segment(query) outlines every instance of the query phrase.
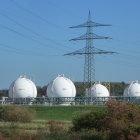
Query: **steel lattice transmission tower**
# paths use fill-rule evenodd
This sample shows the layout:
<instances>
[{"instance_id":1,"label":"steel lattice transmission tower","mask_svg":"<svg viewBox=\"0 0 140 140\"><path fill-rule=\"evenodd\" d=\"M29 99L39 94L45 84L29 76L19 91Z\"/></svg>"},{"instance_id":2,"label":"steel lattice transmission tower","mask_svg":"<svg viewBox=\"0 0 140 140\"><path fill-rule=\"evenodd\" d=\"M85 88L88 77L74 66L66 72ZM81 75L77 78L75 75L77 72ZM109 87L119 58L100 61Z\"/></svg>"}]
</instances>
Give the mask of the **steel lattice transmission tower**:
<instances>
[{"instance_id":1,"label":"steel lattice transmission tower","mask_svg":"<svg viewBox=\"0 0 140 140\"><path fill-rule=\"evenodd\" d=\"M92 96L91 95L91 89L92 83L96 82L95 81L95 60L94 55L97 54L112 54L116 52L114 52L106 51L98 49L93 46L93 40L96 39L110 39L112 38L101 36L99 36L93 33L93 29L94 27L103 26L112 26L108 24L102 24L96 23L91 20L91 15L89 10L88 21L86 23L75 26L69 27L72 28L77 28L86 27L87 29L87 30L86 34L85 34L81 36L70 40L71 41L82 40L86 40L86 47L84 48L71 53L64 54L65 56L68 55L85 55L84 73L84 79L85 87L87 90L88 97Z\"/></svg>"}]
</instances>

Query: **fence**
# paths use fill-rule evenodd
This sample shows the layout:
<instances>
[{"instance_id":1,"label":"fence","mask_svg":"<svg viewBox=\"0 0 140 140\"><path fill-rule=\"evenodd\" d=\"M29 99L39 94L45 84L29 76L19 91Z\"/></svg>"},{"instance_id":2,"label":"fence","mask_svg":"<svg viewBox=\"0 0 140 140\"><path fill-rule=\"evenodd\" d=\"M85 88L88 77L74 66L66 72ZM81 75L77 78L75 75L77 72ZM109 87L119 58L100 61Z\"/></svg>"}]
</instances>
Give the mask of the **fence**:
<instances>
[{"instance_id":1,"label":"fence","mask_svg":"<svg viewBox=\"0 0 140 140\"><path fill-rule=\"evenodd\" d=\"M110 96L108 97L65 97L57 98L55 97L51 98L45 97L29 98L12 98L4 97L0 98L0 104L4 105L9 104L23 104L27 105L25 104L32 105L49 105L47 106L54 105L92 105L101 104L105 104L108 100L113 99L119 102L128 102L140 104L140 97L131 97L115 96Z\"/></svg>"}]
</instances>

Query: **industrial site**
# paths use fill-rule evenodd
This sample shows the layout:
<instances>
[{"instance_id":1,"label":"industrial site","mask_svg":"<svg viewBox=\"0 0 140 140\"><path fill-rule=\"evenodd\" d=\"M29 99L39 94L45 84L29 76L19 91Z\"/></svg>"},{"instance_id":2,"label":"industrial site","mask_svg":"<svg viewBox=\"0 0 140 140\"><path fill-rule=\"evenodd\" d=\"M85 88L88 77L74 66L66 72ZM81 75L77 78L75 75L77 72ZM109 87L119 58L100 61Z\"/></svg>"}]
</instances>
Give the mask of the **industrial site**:
<instances>
[{"instance_id":1,"label":"industrial site","mask_svg":"<svg viewBox=\"0 0 140 140\"><path fill-rule=\"evenodd\" d=\"M140 9L140 1L117 0L117 1L108 0L104 1L92 0L28 0L1 0L0 7L0 62L1 66L0 73L0 140L140 140L140 67L139 63L140 57L140 21L139 17Z\"/></svg>"},{"instance_id":2,"label":"industrial site","mask_svg":"<svg viewBox=\"0 0 140 140\"><path fill-rule=\"evenodd\" d=\"M110 99L116 99L119 101L129 102L140 103L140 85L138 81L132 81L124 90L123 96L110 96L110 89L106 89L111 87L105 87L108 85L102 85L102 83L98 82L95 81L95 55L107 54L118 54L115 52L111 51L107 51L98 49L93 46L93 40L98 39L112 39L109 37L99 36L93 33L93 28L95 27L106 26L112 26L108 24L102 24L93 22L91 18L91 14L89 10L88 18L88 20L86 23L75 26L69 27L72 28L78 28L82 27L87 28L87 30L86 34L76 38L70 40L73 40L71 41L81 40L85 40L86 42L86 47L71 53L64 54L64 56L71 55L69 56L82 55L85 57L84 72L84 84L85 92L84 96L80 97L76 97L76 88L73 82L68 78L63 75L58 75L58 77L54 78L47 86L46 95L42 97L37 97L37 89L34 82L29 79L25 77L27 76L22 76L18 77L15 81L13 81L9 89L9 96L7 97L2 97L0 101L1 104L26 104L59 105L85 105L100 104L104 104Z\"/></svg>"},{"instance_id":3,"label":"industrial site","mask_svg":"<svg viewBox=\"0 0 140 140\"><path fill-rule=\"evenodd\" d=\"M38 97L37 94L37 89L35 84L29 79L24 76L21 76L12 82L9 88L8 95L10 96L6 97L1 97L0 103L3 105L10 104L15 104L44 105L52 106L53 105L89 105L104 104L110 99L115 99L121 102L125 102L140 103L140 83L137 81L133 81L124 89L123 96L110 96L110 93L108 89L107 85L103 85L102 83L98 82L94 83L90 88L91 89L86 89L85 94L85 96L80 97L76 97L76 88L73 82L68 78L63 75L58 75L57 77L50 82L47 86L46 95L42 97ZM88 90L90 90L90 97L88 94Z\"/></svg>"}]
</instances>

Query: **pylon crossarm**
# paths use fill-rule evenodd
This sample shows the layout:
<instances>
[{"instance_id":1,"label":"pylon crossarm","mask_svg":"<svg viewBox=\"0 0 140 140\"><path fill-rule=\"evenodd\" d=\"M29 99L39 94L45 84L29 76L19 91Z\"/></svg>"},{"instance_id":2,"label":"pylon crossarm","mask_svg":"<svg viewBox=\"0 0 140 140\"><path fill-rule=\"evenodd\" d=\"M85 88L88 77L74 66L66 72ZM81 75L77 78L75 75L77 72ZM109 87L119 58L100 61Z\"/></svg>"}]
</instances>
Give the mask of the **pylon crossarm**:
<instances>
[{"instance_id":1,"label":"pylon crossarm","mask_svg":"<svg viewBox=\"0 0 140 140\"><path fill-rule=\"evenodd\" d=\"M83 55L86 54L84 55L89 54L116 54L116 52L88 52L90 53L86 52L88 53L84 52L86 53L82 52L78 52L80 53L70 53L64 54L64 56L68 55L72 56L77 55Z\"/></svg>"},{"instance_id":2,"label":"pylon crossarm","mask_svg":"<svg viewBox=\"0 0 140 140\"><path fill-rule=\"evenodd\" d=\"M64 56L71 55L69 56L78 55L87 55L90 54L88 55L93 54L118 54L116 52L108 51L106 51L94 48L94 51L86 52L85 49L86 51L86 47L81 49L70 53L64 54Z\"/></svg>"},{"instance_id":3,"label":"pylon crossarm","mask_svg":"<svg viewBox=\"0 0 140 140\"><path fill-rule=\"evenodd\" d=\"M76 28L89 27L93 27L106 26L113 26L109 24L102 24L91 21L88 21L84 23L76 26L72 26L69 28Z\"/></svg>"},{"instance_id":4,"label":"pylon crossarm","mask_svg":"<svg viewBox=\"0 0 140 140\"><path fill-rule=\"evenodd\" d=\"M93 22L94 26L92 27L104 26L111 26L113 25L107 24L102 24Z\"/></svg>"},{"instance_id":5,"label":"pylon crossarm","mask_svg":"<svg viewBox=\"0 0 140 140\"><path fill-rule=\"evenodd\" d=\"M93 33L88 34L90 33L87 34L87 33L79 37L71 39L71 40L68 41L72 41L81 40L94 39L113 39L109 37L99 36Z\"/></svg>"}]
</instances>

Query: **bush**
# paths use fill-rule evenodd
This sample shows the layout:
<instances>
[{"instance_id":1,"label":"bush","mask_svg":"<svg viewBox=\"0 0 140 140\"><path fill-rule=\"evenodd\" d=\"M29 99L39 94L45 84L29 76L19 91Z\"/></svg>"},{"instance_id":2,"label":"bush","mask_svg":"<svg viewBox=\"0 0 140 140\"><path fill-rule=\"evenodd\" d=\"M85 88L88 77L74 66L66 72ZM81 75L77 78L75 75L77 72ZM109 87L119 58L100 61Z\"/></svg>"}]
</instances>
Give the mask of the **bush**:
<instances>
[{"instance_id":1,"label":"bush","mask_svg":"<svg viewBox=\"0 0 140 140\"><path fill-rule=\"evenodd\" d=\"M126 122L124 123L129 123L128 126L131 122L132 123L140 125L140 107L139 109L138 105L130 103L119 103L114 100L109 101L106 105L107 105L107 109L108 115L109 117L116 118L118 120L123 120Z\"/></svg>"},{"instance_id":2,"label":"bush","mask_svg":"<svg viewBox=\"0 0 140 140\"><path fill-rule=\"evenodd\" d=\"M64 131L66 130L64 123L56 120L51 120L47 123L49 123L49 131L51 132Z\"/></svg>"},{"instance_id":3,"label":"bush","mask_svg":"<svg viewBox=\"0 0 140 140\"><path fill-rule=\"evenodd\" d=\"M8 106L3 106L0 110L0 120L2 121L17 122L29 122L34 119L35 113L33 110L29 110L20 106L14 105L10 105Z\"/></svg>"},{"instance_id":4,"label":"bush","mask_svg":"<svg viewBox=\"0 0 140 140\"><path fill-rule=\"evenodd\" d=\"M77 133L76 131L75 138L79 138L79 140L106 140L107 138L106 133L103 133L94 129L92 130L85 130L87 131L83 130Z\"/></svg>"},{"instance_id":5,"label":"bush","mask_svg":"<svg viewBox=\"0 0 140 140\"><path fill-rule=\"evenodd\" d=\"M89 130L93 130L93 129L101 133L108 132L106 135L108 135L108 139L111 140L128 139L133 137L136 139L140 134L140 109L137 105L130 103L119 103L114 100L111 100L106 104L107 108L103 111L96 111L94 110L89 112L85 112L78 115L73 119L73 125L72 130L82 132L80 131L85 130L87 133Z\"/></svg>"},{"instance_id":6,"label":"bush","mask_svg":"<svg viewBox=\"0 0 140 140\"><path fill-rule=\"evenodd\" d=\"M76 131L78 131L82 129L95 129L93 128L100 130L101 130L102 125L102 121L106 116L107 115L105 111L100 111L94 110L90 112L84 112L80 114L79 114L75 117L74 118L72 122L74 127L72 128Z\"/></svg>"},{"instance_id":7,"label":"bush","mask_svg":"<svg viewBox=\"0 0 140 140\"><path fill-rule=\"evenodd\" d=\"M49 132L38 131L34 137L33 136L33 140L47 140L45 139L50 140L105 140L106 137L102 133L95 130L90 130L86 131L76 132L70 131L72 132L61 130L62 129L55 131L54 133L54 131L47 133Z\"/></svg>"}]
</instances>

